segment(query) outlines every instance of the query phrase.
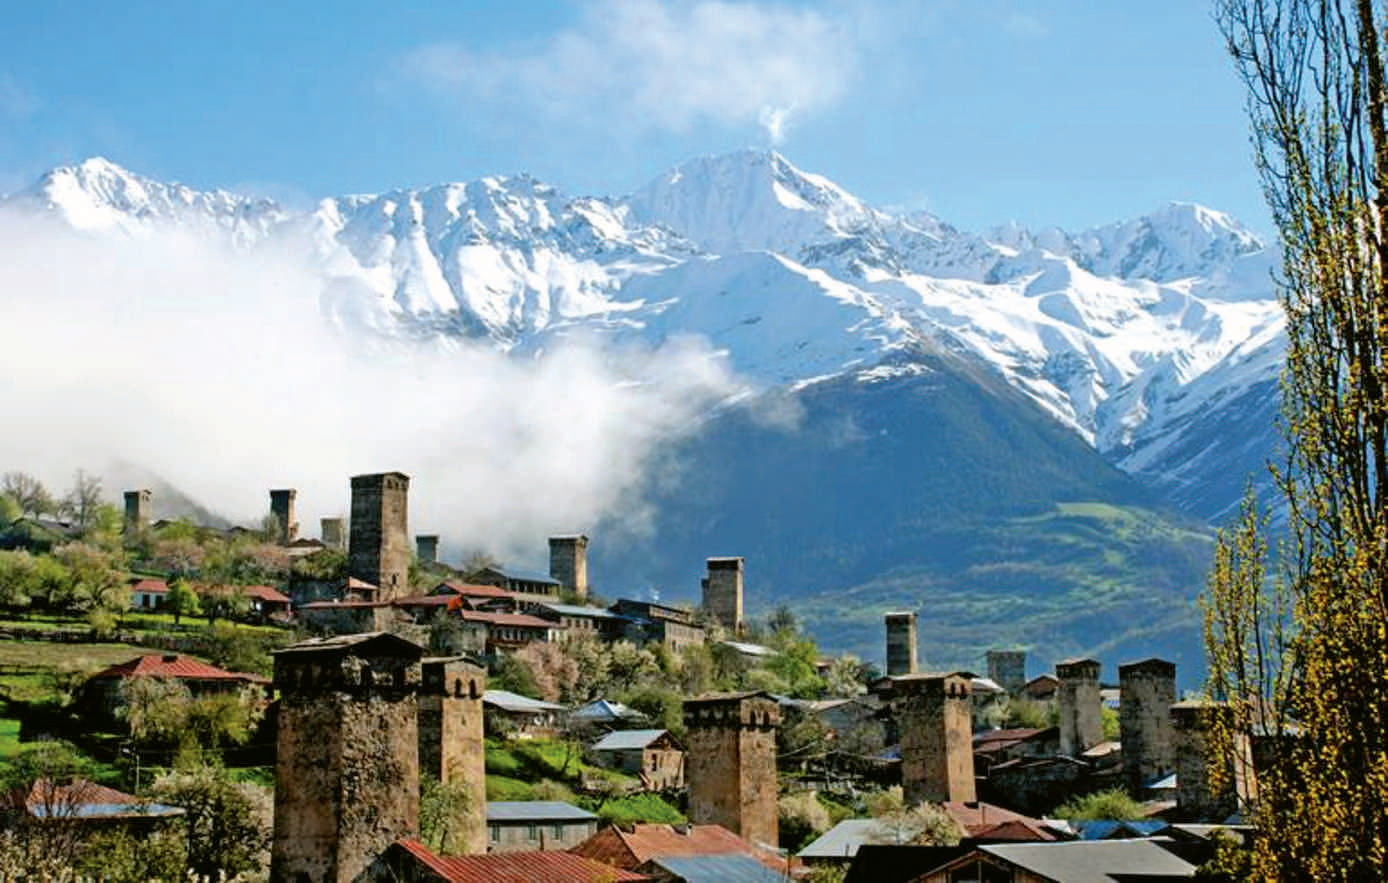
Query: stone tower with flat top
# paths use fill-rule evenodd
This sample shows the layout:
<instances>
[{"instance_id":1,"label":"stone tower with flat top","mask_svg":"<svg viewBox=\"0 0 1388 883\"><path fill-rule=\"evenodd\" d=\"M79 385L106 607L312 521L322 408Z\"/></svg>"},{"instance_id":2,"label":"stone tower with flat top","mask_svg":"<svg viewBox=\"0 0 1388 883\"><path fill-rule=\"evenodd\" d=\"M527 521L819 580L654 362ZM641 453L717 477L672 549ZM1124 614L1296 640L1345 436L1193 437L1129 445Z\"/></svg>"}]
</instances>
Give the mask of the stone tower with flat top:
<instances>
[{"instance_id":1,"label":"stone tower with flat top","mask_svg":"<svg viewBox=\"0 0 1388 883\"><path fill-rule=\"evenodd\" d=\"M276 540L280 545L287 545L294 542L298 537L299 526L296 520L295 511L296 489L276 489L269 491L271 502L271 513L275 516L278 526L279 534Z\"/></svg>"},{"instance_id":2,"label":"stone tower with flat top","mask_svg":"<svg viewBox=\"0 0 1388 883\"><path fill-rule=\"evenodd\" d=\"M703 608L710 617L734 634L742 633L744 626L743 615L744 559L740 557L711 557L706 560L707 575L702 581L702 592Z\"/></svg>"},{"instance_id":3,"label":"stone tower with flat top","mask_svg":"<svg viewBox=\"0 0 1388 883\"><path fill-rule=\"evenodd\" d=\"M1057 699L1059 714L1059 748L1062 755L1076 757L1102 741L1101 697L1099 683L1101 662L1091 659L1073 659L1056 664L1055 670L1058 682Z\"/></svg>"},{"instance_id":4,"label":"stone tower with flat top","mask_svg":"<svg viewBox=\"0 0 1388 883\"><path fill-rule=\"evenodd\" d=\"M971 676L967 671L944 674L916 674L892 678L890 688L897 714L900 748L903 795L908 807L928 802L972 802L977 799L973 762Z\"/></svg>"},{"instance_id":5,"label":"stone tower with flat top","mask_svg":"<svg viewBox=\"0 0 1388 883\"><path fill-rule=\"evenodd\" d=\"M409 594L409 567L412 554L407 519L409 477L398 472L354 476L351 480L351 520L348 542L349 576L376 586L379 590L376 600L392 600Z\"/></svg>"},{"instance_id":6,"label":"stone tower with flat top","mask_svg":"<svg viewBox=\"0 0 1388 883\"><path fill-rule=\"evenodd\" d=\"M693 824L719 824L749 841L775 848L778 844L778 798L776 758L776 731L780 722L778 702L768 693L755 692L711 695L684 701L684 720L687 730L686 777L689 784L689 819Z\"/></svg>"},{"instance_id":7,"label":"stone tower with flat top","mask_svg":"<svg viewBox=\"0 0 1388 883\"><path fill-rule=\"evenodd\" d=\"M461 854L481 854L487 851L485 761L483 717L483 695L486 689L486 669L462 656L422 659L422 685L419 701L419 760L421 773L462 790L467 798L460 817L449 821L461 834L456 845Z\"/></svg>"}]
</instances>

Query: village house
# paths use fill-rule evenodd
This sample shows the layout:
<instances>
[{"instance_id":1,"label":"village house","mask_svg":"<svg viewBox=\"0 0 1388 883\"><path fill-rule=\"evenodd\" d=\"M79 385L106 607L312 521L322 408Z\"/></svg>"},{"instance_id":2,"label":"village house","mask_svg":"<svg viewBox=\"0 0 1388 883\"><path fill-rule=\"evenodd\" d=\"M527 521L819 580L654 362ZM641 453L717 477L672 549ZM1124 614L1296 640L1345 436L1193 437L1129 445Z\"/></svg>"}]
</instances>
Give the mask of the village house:
<instances>
[{"instance_id":1,"label":"village house","mask_svg":"<svg viewBox=\"0 0 1388 883\"><path fill-rule=\"evenodd\" d=\"M598 816L562 801L488 801L486 812L488 831L488 851L498 853L527 851L568 850L589 838L598 831Z\"/></svg>"},{"instance_id":2,"label":"village house","mask_svg":"<svg viewBox=\"0 0 1388 883\"><path fill-rule=\"evenodd\" d=\"M111 723L118 722L118 710L123 703L121 685L131 679L148 677L175 681L186 686L194 697L235 691L249 687L265 690L271 682L267 678L254 674L228 671L186 656L149 654L110 667L90 676L79 690L78 705L86 715Z\"/></svg>"},{"instance_id":3,"label":"village house","mask_svg":"<svg viewBox=\"0 0 1388 883\"><path fill-rule=\"evenodd\" d=\"M483 700L489 732L503 731L512 737L522 739L551 737L557 732L560 716L565 710L564 706L527 697L509 691L489 689L484 694Z\"/></svg>"},{"instance_id":4,"label":"village house","mask_svg":"<svg viewBox=\"0 0 1388 883\"><path fill-rule=\"evenodd\" d=\"M151 801L80 778L61 784L47 778L38 778L29 787L14 789L6 794L4 806L6 828L15 828L22 820L30 823L80 826L79 840L100 833L118 831L140 838L181 824L186 812L183 808Z\"/></svg>"},{"instance_id":5,"label":"village house","mask_svg":"<svg viewBox=\"0 0 1388 883\"><path fill-rule=\"evenodd\" d=\"M613 731L593 745L593 751L601 764L638 776L646 790L658 790L682 786L684 782L684 748L668 730L660 729Z\"/></svg>"},{"instance_id":6,"label":"village house","mask_svg":"<svg viewBox=\"0 0 1388 883\"><path fill-rule=\"evenodd\" d=\"M563 851L540 851L458 856L438 856L417 840L405 838L393 842L375 864L373 878L398 883L626 883L630 881L651 881L646 875L614 868L602 863Z\"/></svg>"},{"instance_id":7,"label":"village house","mask_svg":"<svg viewBox=\"0 0 1388 883\"><path fill-rule=\"evenodd\" d=\"M616 614L602 608L546 602L542 603L531 603L526 605L528 613L543 619L557 623L564 629L559 640L568 641L586 635L609 642L620 635L625 621Z\"/></svg>"},{"instance_id":8,"label":"village house","mask_svg":"<svg viewBox=\"0 0 1388 883\"><path fill-rule=\"evenodd\" d=\"M161 609L164 605L169 591L169 586L164 580L150 577L132 577L128 580L131 596L131 606L136 609L152 611Z\"/></svg>"},{"instance_id":9,"label":"village house","mask_svg":"<svg viewBox=\"0 0 1388 883\"><path fill-rule=\"evenodd\" d=\"M535 598L557 600L562 588L560 581L546 574L497 566L488 566L472 574L471 578L474 583L494 586L525 598Z\"/></svg>"},{"instance_id":10,"label":"village house","mask_svg":"<svg viewBox=\"0 0 1388 883\"><path fill-rule=\"evenodd\" d=\"M622 636L636 643L660 643L672 652L679 652L688 647L703 644L705 640L705 629L695 624L694 615L690 611L649 602L621 599L608 608L623 619Z\"/></svg>"},{"instance_id":11,"label":"village house","mask_svg":"<svg viewBox=\"0 0 1388 883\"><path fill-rule=\"evenodd\" d=\"M475 611L460 608L456 613L463 623L484 626L486 630L485 653L490 656L513 652L533 642L556 642L565 629L562 624L527 614Z\"/></svg>"},{"instance_id":12,"label":"village house","mask_svg":"<svg viewBox=\"0 0 1388 883\"><path fill-rule=\"evenodd\" d=\"M571 850L573 854L597 861L614 868L630 871L648 867L650 862L675 857L702 857L735 855L749 857L778 874L785 875L788 868L787 860L772 848L755 845L724 827L713 824L635 824L628 826L608 826Z\"/></svg>"}]
</instances>

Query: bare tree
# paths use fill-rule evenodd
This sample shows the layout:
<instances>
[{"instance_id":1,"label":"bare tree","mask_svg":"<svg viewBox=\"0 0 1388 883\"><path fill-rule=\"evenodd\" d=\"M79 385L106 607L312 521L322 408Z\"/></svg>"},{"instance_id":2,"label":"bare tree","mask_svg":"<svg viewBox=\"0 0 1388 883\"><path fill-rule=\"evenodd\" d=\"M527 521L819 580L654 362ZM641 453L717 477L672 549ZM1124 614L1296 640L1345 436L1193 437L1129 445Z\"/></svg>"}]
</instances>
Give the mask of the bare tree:
<instances>
[{"instance_id":1,"label":"bare tree","mask_svg":"<svg viewBox=\"0 0 1388 883\"><path fill-rule=\"evenodd\" d=\"M38 516L55 512L55 505L52 496L40 480L24 472L12 471L4 474L0 481L0 492L14 500L25 515Z\"/></svg>"},{"instance_id":2,"label":"bare tree","mask_svg":"<svg viewBox=\"0 0 1388 883\"><path fill-rule=\"evenodd\" d=\"M64 496L58 508L61 515L69 519L80 532L85 534L96 524L98 511L102 501L102 480L80 469L75 473L73 485Z\"/></svg>"}]
</instances>

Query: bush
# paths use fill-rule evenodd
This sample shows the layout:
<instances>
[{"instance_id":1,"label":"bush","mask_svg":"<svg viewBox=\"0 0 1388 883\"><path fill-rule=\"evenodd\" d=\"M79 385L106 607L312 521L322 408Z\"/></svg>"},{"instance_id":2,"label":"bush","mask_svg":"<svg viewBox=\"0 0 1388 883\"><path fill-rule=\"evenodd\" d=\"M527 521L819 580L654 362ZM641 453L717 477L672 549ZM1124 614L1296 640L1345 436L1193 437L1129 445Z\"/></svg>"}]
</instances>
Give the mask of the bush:
<instances>
[{"instance_id":1,"label":"bush","mask_svg":"<svg viewBox=\"0 0 1388 883\"><path fill-rule=\"evenodd\" d=\"M1057 808L1053 813L1055 817L1068 820L1112 820L1119 821L1143 819L1147 817L1143 804L1131 798L1121 789L1114 789L1076 797Z\"/></svg>"}]
</instances>

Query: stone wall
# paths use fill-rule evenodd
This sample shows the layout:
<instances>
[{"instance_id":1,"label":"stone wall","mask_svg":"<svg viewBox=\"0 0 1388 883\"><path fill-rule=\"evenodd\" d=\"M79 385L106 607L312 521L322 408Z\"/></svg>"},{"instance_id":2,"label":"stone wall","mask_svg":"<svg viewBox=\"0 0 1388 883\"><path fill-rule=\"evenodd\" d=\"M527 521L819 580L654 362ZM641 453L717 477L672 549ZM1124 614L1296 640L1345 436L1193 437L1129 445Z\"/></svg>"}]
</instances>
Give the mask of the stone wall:
<instances>
[{"instance_id":1,"label":"stone wall","mask_svg":"<svg viewBox=\"0 0 1388 883\"><path fill-rule=\"evenodd\" d=\"M1056 675L1059 682L1057 697L1059 712L1060 750L1063 755L1077 757L1084 751L1102 741L1101 699L1099 689L1100 662L1090 659L1064 661L1056 665Z\"/></svg>"},{"instance_id":2,"label":"stone wall","mask_svg":"<svg viewBox=\"0 0 1388 883\"><path fill-rule=\"evenodd\" d=\"M893 687L900 739L903 795L908 805L942 801L970 802L976 799L973 758L970 688L970 679L962 674L929 676L909 676L895 679Z\"/></svg>"},{"instance_id":3,"label":"stone wall","mask_svg":"<svg viewBox=\"0 0 1388 883\"><path fill-rule=\"evenodd\" d=\"M1250 742L1247 734L1234 734L1229 752L1215 758L1212 743L1212 732L1216 726L1231 727L1232 710L1227 704L1207 701L1189 701L1174 704L1170 707L1176 758L1178 816L1183 821L1221 822L1244 806L1253 796L1255 786Z\"/></svg>"},{"instance_id":4,"label":"stone wall","mask_svg":"<svg viewBox=\"0 0 1388 883\"><path fill-rule=\"evenodd\" d=\"M686 778L689 783L689 820L695 824L718 824L755 843L778 846L778 790L775 736L779 721L778 703L766 694L738 694L689 700L684 703L684 718L687 729Z\"/></svg>"},{"instance_id":5,"label":"stone wall","mask_svg":"<svg viewBox=\"0 0 1388 883\"><path fill-rule=\"evenodd\" d=\"M486 670L461 659L427 659L422 662L423 686L419 700L419 760L421 771L443 783L461 788L466 795L465 807L461 817L455 820L460 836L462 854L482 854L487 850L485 764L482 697L486 688Z\"/></svg>"},{"instance_id":6,"label":"stone wall","mask_svg":"<svg viewBox=\"0 0 1388 883\"><path fill-rule=\"evenodd\" d=\"M1021 650L989 650L986 655L987 677L992 680L1013 696L1020 695L1026 682L1025 670L1026 662L1026 652Z\"/></svg>"},{"instance_id":7,"label":"stone wall","mask_svg":"<svg viewBox=\"0 0 1388 883\"><path fill-rule=\"evenodd\" d=\"M351 480L352 495L349 546L349 576L376 585L380 590L379 600L390 600L408 595L411 591L408 576L412 552L409 541L407 512L409 477L401 473L391 473L354 476Z\"/></svg>"},{"instance_id":8,"label":"stone wall","mask_svg":"<svg viewBox=\"0 0 1388 883\"><path fill-rule=\"evenodd\" d=\"M1159 658L1119 666L1119 675L1121 692L1120 719L1125 786L1129 794L1140 799L1144 785L1175 771L1176 755L1170 707L1176 702L1175 665Z\"/></svg>"},{"instance_id":9,"label":"stone wall","mask_svg":"<svg viewBox=\"0 0 1388 883\"><path fill-rule=\"evenodd\" d=\"M275 686L281 693L278 717L274 830L271 869L271 883L295 883L304 880L344 883L357 879L395 838L418 836L419 765L417 720L420 679L419 649L393 636L378 636L357 643L309 642L279 652L276 657Z\"/></svg>"},{"instance_id":10,"label":"stone wall","mask_svg":"<svg viewBox=\"0 0 1388 883\"><path fill-rule=\"evenodd\" d=\"M885 614L887 675L891 676L913 674L918 671L918 659L917 614L913 612L891 612Z\"/></svg>"},{"instance_id":11,"label":"stone wall","mask_svg":"<svg viewBox=\"0 0 1388 883\"><path fill-rule=\"evenodd\" d=\"M583 535L549 537L550 561L549 576L560 582L565 589L574 593L581 599L586 597L589 591L587 560L588 537Z\"/></svg>"},{"instance_id":12,"label":"stone wall","mask_svg":"<svg viewBox=\"0 0 1388 883\"><path fill-rule=\"evenodd\" d=\"M704 610L715 620L734 633L742 632L743 625L744 560L738 557L707 558L707 575L702 582L702 597Z\"/></svg>"}]
</instances>

